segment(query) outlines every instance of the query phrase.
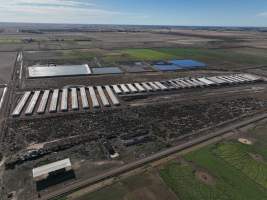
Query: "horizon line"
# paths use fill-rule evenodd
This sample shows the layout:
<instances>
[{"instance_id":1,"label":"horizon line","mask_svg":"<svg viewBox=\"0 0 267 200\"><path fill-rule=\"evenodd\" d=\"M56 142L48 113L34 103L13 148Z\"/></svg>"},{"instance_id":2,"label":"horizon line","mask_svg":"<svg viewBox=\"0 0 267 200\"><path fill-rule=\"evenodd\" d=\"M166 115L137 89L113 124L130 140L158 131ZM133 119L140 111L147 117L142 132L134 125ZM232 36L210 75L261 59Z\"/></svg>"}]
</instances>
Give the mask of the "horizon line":
<instances>
[{"instance_id":1,"label":"horizon line","mask_svg":"<svg viewBox=\"0 0 267 200\"><path fill-rule=\"evenodd\" d=\"M8 24L6 23L15 24L40 24L40 25L44 24L49 25L49 24L54 25L82 25L95 26L99 25L104 26L152 26L150 27L154 26L173 27L202 27L219 28L267 28L267 26L248 26L236 25L238 26L232 25L163 25L159 24L155 25L151 24L114 24L96 23L97 24L91 23L59 23L37 22L16 22L0 21L0 24Z\"/></svg>"}]
</instances>

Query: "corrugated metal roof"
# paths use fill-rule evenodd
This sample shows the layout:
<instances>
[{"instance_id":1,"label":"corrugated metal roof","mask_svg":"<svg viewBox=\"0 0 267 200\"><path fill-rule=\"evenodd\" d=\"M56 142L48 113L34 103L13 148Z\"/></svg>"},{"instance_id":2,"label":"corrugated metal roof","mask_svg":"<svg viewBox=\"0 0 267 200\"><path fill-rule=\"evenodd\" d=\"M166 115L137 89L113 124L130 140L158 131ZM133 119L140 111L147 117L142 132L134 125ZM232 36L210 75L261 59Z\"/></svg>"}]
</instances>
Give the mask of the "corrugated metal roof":
<instances>
[{"instance_id":1,"label":"corrugated metal roof","mask_svg":"<svg viewBox=\"0 0 267 200\"><path fill-rule=\"evenodd\" d=\"M206 67L206 64L203 63L198 61L192 60L173 60L168 62L170 63L170 64L178 66L182 68L197 68Z\"/></svg>"},{"instance_id":2,"label":"corrugated metal roof","mask_svg":"<svg viewBox=\"0 0 267 200\"><path fill-rule=\"evenodd\" d=\"M175 71L183 68L173 65L154 65L154 66L157 70L164 71Z\"/></svg>"},{"instance_id":3,"label":"corrugated metal roof","mask_svg":"<svg viewBox=\"0 0 267 200\"><path fill-rule=\"evenodd\" d=\"M55 171L69 167L71 167L71 163L69 158L67 159L66 159L52 163L46 165L40 166L42 167L35 168L32 170L33 174L33 178L39 177L40 176L49 174L51 172Z\"/></svg>"},{"instance_id":4,"label":"corrugated metal roof","mask_svg":"<svg viewBox=\"0 0 267 200\"><path fill-rule=\"evenodd\" d=\"M32 78L50 77L65 76L83 75L87 75L91 74L91 71L89 66L87 65L64 65L60 66L48 66L50 67L44 66L34 66L28 67L29 77Z\"/></svg>"},{"instance_id":5,"label":"corrugated metal roof","mask_svg":"<svg viewBox=\"0 0 267 200\"><path fill-rule=\"evenodd\" d=\"M172 60L166 63L161 63L154 65L154 69L155 68L161 71L174 71L184 69L190 69L206 67L206 64L193 60Z\"/></svg>"},{"instance_id":6,"label":"corrugated metal roof","mask_svg":"<svg viewBox=\"0 0 267 200\"><path fill-rule=\"evenodd\" d=\"M99 68L92 68L92 73L95 74L100 74L98 75L105 74L120 74L123 72L119 69L121 68L115 67L103 67Z\"/></svg>"}]
</instances>

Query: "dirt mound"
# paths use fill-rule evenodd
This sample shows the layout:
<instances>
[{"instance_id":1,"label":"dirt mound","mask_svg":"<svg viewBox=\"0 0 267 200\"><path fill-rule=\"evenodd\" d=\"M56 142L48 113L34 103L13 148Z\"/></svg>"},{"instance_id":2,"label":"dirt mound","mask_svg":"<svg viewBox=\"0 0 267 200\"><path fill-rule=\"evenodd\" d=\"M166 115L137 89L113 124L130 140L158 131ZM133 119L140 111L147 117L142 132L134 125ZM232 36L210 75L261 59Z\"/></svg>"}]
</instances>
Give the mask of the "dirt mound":
<instances>
[{"instance_id":1,"label":"dirt mound","mask_svg":"<svg viewBox=\"0 0 267 200\"><path fill-rule=\"evenodd\" d=\"M244 138L239 138L238 141L243 144L250 145L254 144L252 142L252 141L249 140Z\"/></svg>"},{"instance_id":2,"label":"dirt mound","mask_svg":"<svg viewBox=\"0 0 267 200\"><path fill-rule=\"evenodd\" d=\"M252 158L253 159L259 162L265 162L263 157L261 155L257 154L249 153L249 154Z\"/></svg>"},{"instance_id":3,"label":"dirt mound","mask_svg":"<svg viewBox=\"0 0 267 200\"><path fill-rule=\"evenodd\" d=\"M206 172L198 170L198 171L195 172L195 176L202 182L208 185L215 185L215 178L211 176L211 175Z\"/></svg>"}]
</instances>

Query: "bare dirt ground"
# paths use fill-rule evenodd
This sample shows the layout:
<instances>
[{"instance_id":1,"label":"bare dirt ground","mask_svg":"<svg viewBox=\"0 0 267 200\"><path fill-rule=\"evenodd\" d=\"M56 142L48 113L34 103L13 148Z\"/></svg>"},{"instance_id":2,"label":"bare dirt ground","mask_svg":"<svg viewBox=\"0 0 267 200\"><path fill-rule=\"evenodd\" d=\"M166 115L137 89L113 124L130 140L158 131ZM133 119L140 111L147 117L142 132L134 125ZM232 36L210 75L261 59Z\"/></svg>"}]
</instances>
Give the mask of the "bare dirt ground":
<instances>
[{"instance_id":1,"label":"bare dirt ground","mask_svg":"<svg viewBox=\"0 0 267 200\"><path fill-rule=\"evenodd\" d=\"M266 41L267 34L263 32L259 32L255 31L256 32L236 31L227 31L208 30L210 31L204 30L175 30L171 31L166 31L165 33L183 36L189 36L193 37L202 38L216 39L217 41L221 39L228 39L232 40L235 39L240 41L239 45L244 47L249 46L247 47L262 48L267 48L267 39ZM227 44L227 41L225 44L229 45L230 48L230 43Z\"/></svg>"},{"instance_id":2,"label":"bare dirt ground","mask_svg":"<svg viewBox=\"0 0 267 200\"><path fill-rule=\"evenodd\" d=\"M262 158L264 157L258 154L250 153L249 155L255 160L259 162L265 162L264 158Z\"/></svg>"},{"instance_id":3,"label":"bare dirt ground","mask_svg":"<svg viewBox=\"0 0 267 200\"><path fill-rule=\"evenodd\" d=\"M4 89L3 87L2 89L0 85L0 100L1 100Z\"/></svg>"},{"instance_id":4,"label":"bare dirt ground","mask_svg":"<svg viewBox=\"0 0 267 200\"><path fill-rule=\"evenodd\" d=\"M216 182L214 177L212 176L207 172L199 170L198 169L195 173L195 176L202 182L208 185L215 185Z\"/></svg>"},{"instance_id":5,"label":"bare dirt ground","mask_svg":"<svg viewBox=\"0 0 267 200\"><path fill-rule=\"evenodd\" d=\"M127 179L123 179L119 182L114 184L112 190L106 190L105 188L99 191L100 194L105 192L110 194L110 199L123 200L137 199L144 200L159 200L164 199L173 200L177 200L176 195L170 190L167 187L156 172L152 172L150 173L145 173L141 175L143 176L138 175L131 177ZM101 195L96 194L92 195L88 194L84 190L82 194L78 192L75 194L70 195L69 199L85 200L89 199L93 199L97 197L97 195L101 199L106 199Z\"/></svg>"},{"instance_id":6,"label":"bare dirt ground","mask_svg":"<svg viewBox=\"0 0 267 200\"><path fill-rule=\"evenodd\" d=\"M16 58L17 53L15 52L0 52L0 62L1 60L0 69L0 84L6 84L10 81L12 73L13 73L13 68Z\"/></svg>"}]
</instances>

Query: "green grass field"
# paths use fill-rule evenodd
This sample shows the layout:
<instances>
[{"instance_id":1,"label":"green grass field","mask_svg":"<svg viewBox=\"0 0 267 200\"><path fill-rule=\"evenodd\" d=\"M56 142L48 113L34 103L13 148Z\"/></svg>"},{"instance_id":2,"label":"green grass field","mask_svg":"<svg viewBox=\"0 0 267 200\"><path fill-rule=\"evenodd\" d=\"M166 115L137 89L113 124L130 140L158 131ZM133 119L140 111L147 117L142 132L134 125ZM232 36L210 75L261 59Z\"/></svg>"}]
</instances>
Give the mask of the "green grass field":
<instances>
[{"instance_id":1,"label":"green grass field","mask_svg":"<svg viewBox=\"0 0 267 200\"><path fill-rule=\"evenodd\" d=\"M262 64L267 63L267 56L251 54L250 53L249 51L245 52L240 52L235 50L227 49L203 49L189 48L185 49L179 48L163 48L158 50L161 52L171 54L175 56L177 58L183 59L183 58L200 60L204 62L224 63L235 64L253 65L254 64L258 65Z\"/></svg>"},{"instance_id":2,"label":"green grass field","mask_svg":"<svg viewBox=\"0 0 267 200\"><path fill-rule=\"evenodd\" d=\"M186 48L157 48L155 49L130 49L118 50L113 53L103 55L102 59L103 63L107 64L113 64L122 62L137 61L158 61L174 59L193 59L208 63L214 65L225 65L225 67L232 67L244 65L244 66L265 65L267 64L267 54L262 54L267 52L263 49L261 54L250 54L254 51L247 51L241 52L237 50L214 49Z\"/></svg>"},{"instance_id":3,"label":"green grass field","mask_svg":"<svg viewBox=\"0 0 267 200\"><path fill-rule=\"evenodd\" d=\"M164 60L173 59L176 57L168 52L162 52L157 50L151 49L129 49L127 50L122 51L123 53L128 55L131 58L135 60L143 60L147 61L160 60Z\"/></svg>"},{"instance_id":4,"label":"green grass field","mask_svg":"<svg viewBox=\"0 0 267 200\"><path fill-rule=\"evenodd\" d=\"M167 185L177 194L178 198L183 200L214 199L238 199L243 200L258 199L260 200L267 199L267 164L266 160L267 156L267 126L266 122L261 122L254 127L247 130L245 136L253 140L255 144L251 145L240 144L237 140L227 141L212 145L206 147L188 154L184 156L185 164L178 164L176 161L165 166L160 172L161 176ZM214 184L210 185L202 181L195 176L196 170L205 170L210 176L214 177Z\"/></svg>"},{"instance_id":5,"label":"green grass field","mask_svg":"<svg viewBox=\"0 0 267 200\"><path fill-rule=\"evenodd\" d=\"M253 127L246 131L249 138L250 137L255 138L256 140L255 144L249 147L250 149L250 151L255 152L259 154L267 161L267 125L267 120L260 123L259 123L254 127Z\"/></svg>"},{"instance_id":6,"label":"green grass field","mask_svg":"<svg viewBox=\"0 0 267 200\"><path fill-rule=\"evenodd\" d=\"M257 153L250 150L250 148L245 145L241 144L233 143L228 143L224 144L220 144L216 150L215 153L230 165L238 169L243 173L260 185L265 188L267 189L267 163L263 160L261 161L260 159L256 160L256 159L252 157L252 155Z\"/></svg>"},{"instance_id":7,"label":"green grass field","mask_svg":"<svg viewBox=\"0 0 267 200\"><path fill-rule=\"evenodd\" d=\"M257 143L251 146L242 144L236 141L228 141L213 145L212 145L188 154L183 158L189 163L185 164L171 163L166 166L160 172L161 176L165 182L177 195L181 199L185 200L190 199L190 200L207 199L213 200L218 199L238 199L243 200L258 199L260 200L267 199L267 163L263 160L258 160L250 155L261 155L258 150L261 149L260 151L266 149L266 144L256 148L254 147ZM207 172L214 178L215 182L213 185L208 185L195 176L195 172L199 169L203 169Z\"/></svg>"}]
</instances>

